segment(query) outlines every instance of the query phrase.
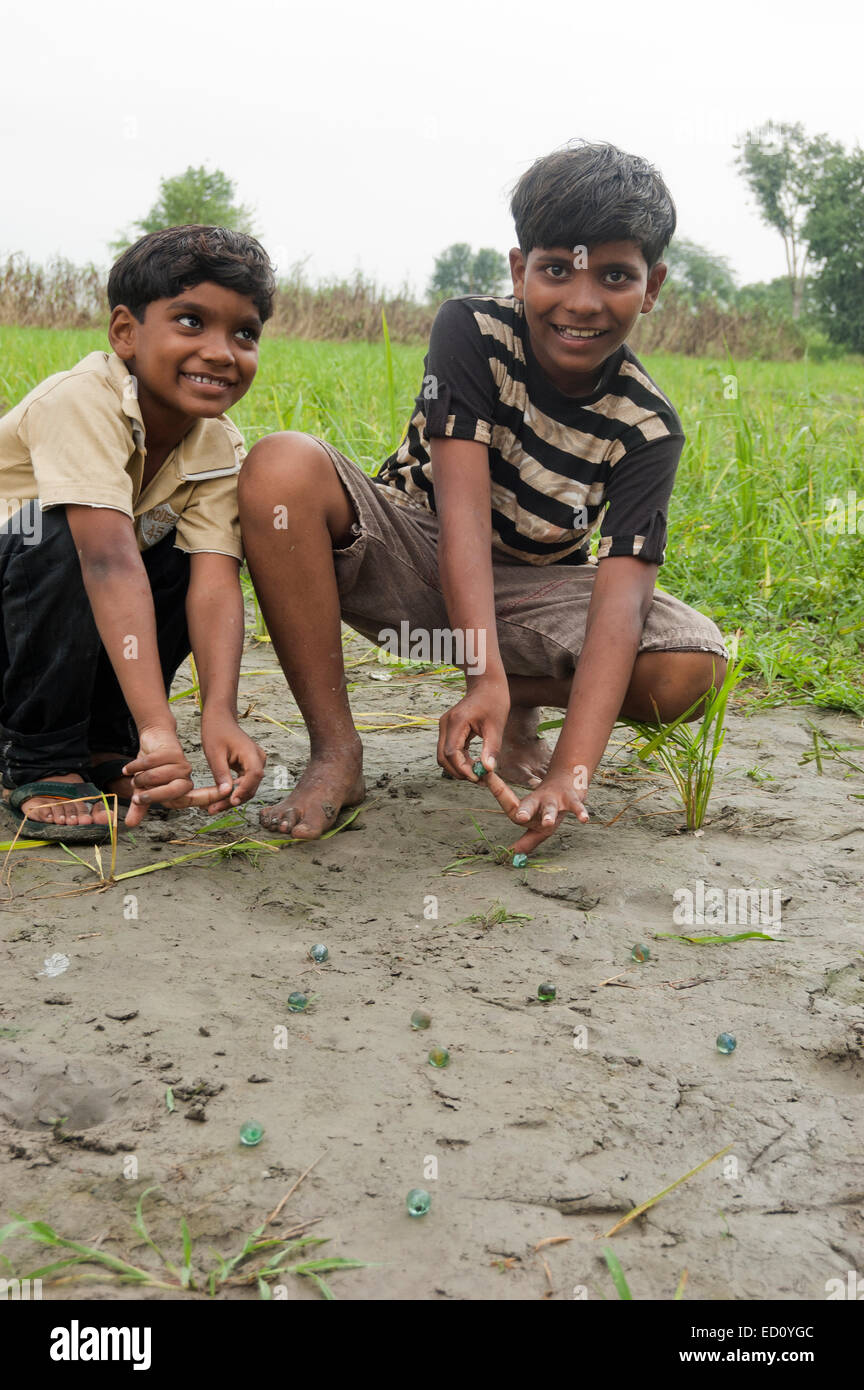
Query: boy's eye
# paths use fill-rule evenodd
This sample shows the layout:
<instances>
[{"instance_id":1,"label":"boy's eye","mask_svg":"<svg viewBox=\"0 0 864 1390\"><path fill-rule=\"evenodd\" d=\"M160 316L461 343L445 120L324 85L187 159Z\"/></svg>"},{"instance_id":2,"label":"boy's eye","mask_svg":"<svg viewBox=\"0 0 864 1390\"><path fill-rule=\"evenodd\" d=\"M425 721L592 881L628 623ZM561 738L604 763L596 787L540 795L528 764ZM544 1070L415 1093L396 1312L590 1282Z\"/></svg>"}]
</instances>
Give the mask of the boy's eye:
<instances>
[{"instance_id":1,"label":"boy's eye","mask_svg":"<svg viewBox=\"0 0 864 1390\"><path fill-rule=\"evenodd\" d=\"M197 327L201 327L201 320L197 315L190 313L183 313L177 317L176 321L184 326Z\"/></svg>"},{"instance_id":2,"label":"boy's eye","mask_svg":"<svg viewBox=\"0 0 864 1390\"><path fill-rule=\"evenodd\" d=\"M251 328L244 328L239 330L238 331L237 336L243 338L246 343L255 343L258 341L259 335L257 331Z\"/></svg>"},{"instance_id":3,"label":"boy's eye","mask_svg":"<svg viewBox=\"0 0 864 1390\"><path fill-rule=\"evenodd\" d=\"M550 278L557 279L563 278L569 271L570 267L562 263L555 263L549 265L545 268L545 272Z\"/></svg>"},{"instance_id":4,"label":"boy's eye","mask_svg":"<svg viewBox=\"0 0 864 1390\"><path fill-rule=\"evenodd\" d=\"M606 272L607 277L612 276L621 277L611 282L614 284L622 284L630 278L628 274L621 270L614 269Z\"/></svg>"}]
</instances>

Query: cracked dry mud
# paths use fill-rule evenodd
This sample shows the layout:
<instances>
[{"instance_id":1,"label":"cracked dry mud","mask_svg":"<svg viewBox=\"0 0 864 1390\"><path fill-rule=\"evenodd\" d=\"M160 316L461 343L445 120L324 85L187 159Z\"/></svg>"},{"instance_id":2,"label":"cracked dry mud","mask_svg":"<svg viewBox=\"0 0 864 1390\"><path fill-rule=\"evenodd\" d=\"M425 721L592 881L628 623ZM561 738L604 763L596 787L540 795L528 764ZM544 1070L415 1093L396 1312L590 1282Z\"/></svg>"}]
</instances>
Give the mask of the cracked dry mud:
<instances>
[{"instance_id":1,"label":"cracked dry mud","mask_svg":"<svg viewBox=\"0 0 864 1390\"><path fill-rule=\"evenodd\" d=\"M484 789L442 780L435 762L435 721L454 695L439 679L372 681L375 664L355 668L354 710L432 715L429 727L365 734L369 800L352 827L329 839L247 859L204 860L150 874L97 894L55 898L91 877L55 849L18 855L0 921L0 1226L13 1210L147 1264L149 1253L131 1230L136 1199L155 1183L147 1224L174 1255L181 1213L198 1244L233 1253L310 1164L319 1160L282 1213L283 1226L318 1216L331 1253L377 1263L330 1277L339 1298L504 1299L614 1295L596 1240L628 1211L728 1145L728 1152L612 1239L636 1298L671 1298L685 1266L688 1300L824 1299L826 1281L862 1265L864 1033L861 860L864 836L864 779L837 761L799 762L812 744L808 716L835 740L864 742L857 720L831 712L795 709L732 716L704 835L687 835L665 779L639 783L612 769L592 788L590 825L566 827L545 853L551 873L481 863L463 877L440 872L473 837L472 812L495 842L515 839ZM778 939L706 948L654 937L654 932L740 930L674 925L672 893L700 881L718 888L777 887L784 903ZM279 673L243 678L244 727L269 749L264 798L279 800L275 769L302 770L306 736L268 723L295 715ZM153 821L120 849L120 870L181 854L203 819L190 813ZM139 1292L105 1282L46 1289L47 1297L138 1298ZM200 774L204 771L192 707L179 704L181 736ZM532 919L492 925L462 920L499 903ZM403 1202L414 1185L432 1191L431 1214L411 1221ZM37 974L55 951L71 959L54 992ZM249 1150L238 1143L240 1124L254 1117L265 1126L264 1142ZM305 1014L289 1014L285 1000L294 989L317 997ZM447 1071L433 1071L425 1057L436 1041L451 1050ZM247 672L275 664L268 647L246 653ZM713 1045L720 1030L737 1034L738 1050L725 1057ZM422 1006L434 1019L428 1032L412 1032L409 1016ZM306 956L312 942L327 943L331 959L319 968ZM558 988L554 1003L537 1003L537 984L549 978ZM651 961L634 966L629 949L650 942ZM609 826L603 825L652 786L658 789ZM40 1261L36 1246L21 1244L27 1269ZM773 780L754 782L745 773L757 763ZM318 1297L296 1280L289 1298ZM438 1159L438 1179L423 1177L428 1157ZM254 808L246 832L264 838ZM438 919L423 915L436 895Z\"/></svg>"}]
</instances>

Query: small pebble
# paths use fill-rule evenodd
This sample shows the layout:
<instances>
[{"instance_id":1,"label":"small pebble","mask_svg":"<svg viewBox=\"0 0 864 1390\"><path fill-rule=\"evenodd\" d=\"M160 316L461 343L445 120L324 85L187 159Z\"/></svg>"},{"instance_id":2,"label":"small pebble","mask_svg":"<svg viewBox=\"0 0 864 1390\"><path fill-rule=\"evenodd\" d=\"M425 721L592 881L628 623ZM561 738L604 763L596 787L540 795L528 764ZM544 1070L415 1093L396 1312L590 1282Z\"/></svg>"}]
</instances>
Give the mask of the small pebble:
<instances>
[{"instance_id":1,"label":"small pebble","mask_svg":"<svg viewBox=\"0 0 864 1390\"><path fill-rule=\"evenodd\" d=\"M433 1066L437 1068L444 1068L448 1066L450 1059L450 1055L446 1048L436 1045L430 1051L428 1055L428 1062Z\"/></svg>"},{"instance_id":2,"label":"small pebble","mask_svg":"<svg viewBox=\"0 0 864 1390\"><path fill-rule=\"evenodd\" d=\"M240 1142L246 1146L255 1146L262 1141L264 1131L263 1126L256 1121L250 1121L243 1124L240 1130Z\"/></svg>"},{"instance_id":3,"label":"small pebble","mask_svg":"<svg viewBox=\"0 0 864 1390\"><path fill-rule=\"evenodd\" d=\"M407 1194L406 1203L409 1214L413 1217L421 1217L427 1214L430 1208L431 1202L430 1194L425 1189L413 1189Z\"/></svg>"},{"instance_id":4,"label":"small pebble","mask_svg":"<svg viewBox=\"0 0 864 1390\"><path fill-rule=\"evenodd\" d=\"M328 960L329 956L329 951L326 945L322 944L316 944L311 947L308 953L310 958L317 963L322 963Z\"/></svg>"},{"instance_id":5,"label":"small pebble","mask_svg":"<svg viewBox=\"0 0 864 1390\"><path fill-rule=\"evenodd\" d=\"M556 996L556 987L550 983L543 983L538 986L537 996L540 1001L545 1002L549 1002L555 1000Z\"/></svg>"},{"instance_id":6,"label":"small pebble","mask_svg":"<svg viewBox=\"0 0 864 1390\"><path fill-rule=\"evenodd\" d=\"M301 1012L305 1010L309 1002L307 996L300 992L294 992L288 997L287 1004L289 1012Z\"/></svg>"},{"instance_id":7,"label":"small pebble","mask_svg":"<svg viewBox=\"0 0 864 1390\"><path fill-rule=\"evenodd\" d=\"M630 954L631 958L634 962L643 963L650 959L650 951L648 946L640 943L633 946Z\"/></svg>"},{"instance_id":8,"label":"small pebble","mask_svg":"<svg viewBox=\"0 0 864 1390\"><path fill-rule=\"evenodd\" d=\"M482 778L486 773L486 769L481 760L475 760L472 766L472 770L475 776Z\"/></svg>"},{"instance_id":9,"label":"small pebble","mask_svg":"<svg viewBox=\"0 0 864 1390\"><path fill-rule=\"evenodd\" d=\"M416 1010L411 1016L410 1022L413 1030L423 1030L429 1028L432 1022L431 1015L423 1010Z\"/></svg>"},{"instance_id":10,"label":"small pebble","mask_svg":"<svg viewBox=\"0 0 864 1390\"><path fill-rule=\"evenodd\" d=\"M528 856L524 853L518 853L513 856L512 862L513 868L523 868L527 863Z\"/></svg>"},{"instance_id":11,"label":"small pebble","mask_svg":"<svg viewBox=\"0 0 864 1390\"><path fill-rule=\"evenodd\" d=\"M716 1043L717 1050L724 1054L730 1054L735 1050L737 1043L735 1036L730 1033L722 1033L717 1036Z\"/></svg>"}]
</instances>

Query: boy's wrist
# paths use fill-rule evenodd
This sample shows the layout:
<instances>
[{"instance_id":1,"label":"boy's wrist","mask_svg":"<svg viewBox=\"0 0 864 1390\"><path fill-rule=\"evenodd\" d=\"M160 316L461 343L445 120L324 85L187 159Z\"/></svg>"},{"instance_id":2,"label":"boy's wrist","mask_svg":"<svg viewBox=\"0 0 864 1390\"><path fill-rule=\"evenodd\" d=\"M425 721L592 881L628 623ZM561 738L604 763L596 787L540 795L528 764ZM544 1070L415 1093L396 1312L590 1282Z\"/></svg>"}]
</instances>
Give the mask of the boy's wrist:
<instances>
[{"instance_id":1,"label":"boy's wrist","mask_svg":"<svg viewBox=\"0 0 864 1390\"><path fill-rule=\"evenodd\" d=\"M238 722L236 698L232 697L212 697L203 701L201 716L202 720L227 719L236 724Z\"/></svg>"},{"instance_id":2,"label":"boy's wrist","mask_svg":"<svg viewBox=\"0 0 864 1390\"><path fill-rule=\"evenodd\" d=\"M571 776L575 779L578 789L586 792L597 765L592 761L585 761L585 755L575 748L571 751L556 746L549 764L549 774L558 776L562 775Z\"/></svg>"},{"instance_id":3,"label":"boy's wrist","mask_svg":"<svg viewBox=\"0 0 864 1390\"><path fill-rule=\"evenodd\" d=\"M502 687L509 690L509 684L503 664L495 663L488 663L482 673L472 674L467 671L465 672L466 686L467 690L473 690Z\"/></svg>"},{"instance_id":4,"label":"boy's wrist","mask_svg":"<svg viewBox=\"0 0 864 1390\"><path fill-rule=\"evenodd\" d=\"M142 719L135 719L139 740L143 739L145 735L164 734L176 740L177 736L177 728L176 721L170 711L166 709L165 713L155 712L150 716Z\"/></svg>"}]
</instances>

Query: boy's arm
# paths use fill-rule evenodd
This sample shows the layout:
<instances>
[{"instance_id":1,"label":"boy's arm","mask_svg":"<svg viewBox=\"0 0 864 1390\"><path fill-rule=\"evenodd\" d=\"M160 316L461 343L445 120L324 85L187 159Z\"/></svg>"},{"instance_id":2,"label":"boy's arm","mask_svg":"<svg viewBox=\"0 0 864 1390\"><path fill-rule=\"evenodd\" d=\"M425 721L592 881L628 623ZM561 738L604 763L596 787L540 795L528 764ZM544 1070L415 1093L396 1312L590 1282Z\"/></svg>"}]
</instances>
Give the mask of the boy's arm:
<instances>
[{"instance_id":1,"label":"boy's arm","mask_svg":"<svg viewBox=\"0 0 864 1390\"><path fill-rule=\"evenodd\" d=\"M466 672L466 696L439 721L438 763L456 777L477 780L471 771L472 761L464 749L474 735L483 738L481 758L487 768L495 767L510 706L508 683L498 646L491 551L491 486L487 445L472 441L434 438L429 443L439 527L438 557L441 582L451 628L455 631L475 630L485 645L474 644L474 651L485 654L485 669L473 675Z\"/></svg>"},{"instance_id":2,"label":"boy's arm","mask_svg":"<svg viewBox=\"0 0 864 1390\"><path fill-rule=\"evenodd\" d=\"M151 799L172 800L191 791L189 768L176 737L176 724L165 694L158 651L152 595L131 522L126 514L109 508L69 505L65 507L68 524L78 552L83 582L98 631L138 731L140 747L149 768L160 771L158 781L151 789ZM134 803L125 821L131 827L139 823L145 811Z\"/></svg>"},{"instance_id":3,"label":"boy's arm","mask_svg":"<svg viewBox=\"0 0 864 1390\"><path fill-rule=\"evenodd\" d=\"M490 786L502 806L517 824L533 824L513 847L518 852L529 853L552 833L569 810L581 820L588 820L582 804L587 788L606 747L629 686L644 625L652 600L658 566L630 556L608 557L599 563L586 622L586 635L572 684L565 720L544 781L522 801L497 777Z\"/></svg>"},{"instance_id":4,"label":"boy's arm","mask_svg":"<svg viewBox=\"0 0 864 1390\"><path fill-rule=\"evenodd\" d=\"M237 720L238 683L245 631L243 599L239 579L239 562L229 555L199 551L190 556L190 579L186 603L187 620L202 700L202 745L221 797L213 801L213 789L199 789L188 798L192 804L207 805L213 814L249 799L256 791L263 775L267 755L240 729ZM234 767L241 774L233 791L230 769Z\"/></svg>"}]
</instances>

